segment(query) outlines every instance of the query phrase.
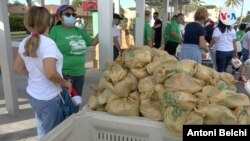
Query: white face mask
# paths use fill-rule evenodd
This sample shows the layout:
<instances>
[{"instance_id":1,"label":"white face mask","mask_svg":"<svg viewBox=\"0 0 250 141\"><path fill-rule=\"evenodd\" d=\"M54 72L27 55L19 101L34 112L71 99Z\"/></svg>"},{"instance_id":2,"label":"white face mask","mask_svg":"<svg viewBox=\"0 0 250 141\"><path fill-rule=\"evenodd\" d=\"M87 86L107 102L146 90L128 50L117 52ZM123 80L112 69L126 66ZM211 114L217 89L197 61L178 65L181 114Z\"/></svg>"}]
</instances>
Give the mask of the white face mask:
<instances>
[{"instance_id":1,"label":"white face mask","mask_svg":"<svg viewBox=\"0 0 250 141\"><path fill-rule=\"evenodd\" d=\"M114 19L113 22L117 27L120 23L120 20L118 19Z\"/></svg>"},{"instance_id":2,"label":"white face mask","mask_svg":"<svg viewBox=\"0 0 250 141\"><path fill-rule=\"evenodd\" d=\"M64 16L63 15L64 23L70 27L73 27L75 25L76 19L76 18L71 15L70 17Z\"/></svg>"}]
</instances>

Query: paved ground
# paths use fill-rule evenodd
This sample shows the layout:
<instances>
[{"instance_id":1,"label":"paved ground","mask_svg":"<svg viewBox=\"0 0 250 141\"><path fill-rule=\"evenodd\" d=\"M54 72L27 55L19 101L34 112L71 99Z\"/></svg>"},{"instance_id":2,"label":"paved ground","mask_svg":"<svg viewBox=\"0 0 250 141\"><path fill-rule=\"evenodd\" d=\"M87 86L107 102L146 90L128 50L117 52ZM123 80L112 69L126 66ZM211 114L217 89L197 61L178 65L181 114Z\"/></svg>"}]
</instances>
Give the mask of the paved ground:
<instances>
[{"instance_id":1,"label":"paved ground","mask_svg":"<svg viewBox=\"0 0 250 141\"><path fill-rule=\"evenodd\" d=\"M15 76L17 88L18 94L19 109L20 109L19 113L14 117L6 113L5 104L4 98L3 95L2 77L0 75L0 141L35 141L36 139L36 127L35 123L34 114L29 103L28 102L26 98L25 88L27 83L27 77L21 76ZM90 84L97 84L100 76L99 70L93 68L92 55L92 48L88 49L86 58L87 62L86 65L87 69L85 81L84 92L84 97L87 97L90 93L89 89L88 88ZM243 87L243 85L237 84L238 92L246 93ZM237 78L239 74L235 74L235 78Z\"/></svg>"}]
</instances>

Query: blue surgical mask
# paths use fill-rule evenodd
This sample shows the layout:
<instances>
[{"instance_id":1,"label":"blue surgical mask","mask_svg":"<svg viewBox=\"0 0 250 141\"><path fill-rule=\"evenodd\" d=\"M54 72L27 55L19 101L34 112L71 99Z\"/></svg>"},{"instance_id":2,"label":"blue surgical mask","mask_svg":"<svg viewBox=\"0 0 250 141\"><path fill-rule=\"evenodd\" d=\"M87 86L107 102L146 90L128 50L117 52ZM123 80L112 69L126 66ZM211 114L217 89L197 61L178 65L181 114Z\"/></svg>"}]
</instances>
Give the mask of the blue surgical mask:
<instances>
[{"instance_id":1,"label":"blue surgical mask","mask_svg":"<svg viewBox=\"0 0 250 141\"><path fill-rule=\"evenodd\" d=\"M71 15L70 17L64 16L63 15L64 22L67 26L72 27L75 25L76 19L76 18Z\"/></svg>"}]
</instances>

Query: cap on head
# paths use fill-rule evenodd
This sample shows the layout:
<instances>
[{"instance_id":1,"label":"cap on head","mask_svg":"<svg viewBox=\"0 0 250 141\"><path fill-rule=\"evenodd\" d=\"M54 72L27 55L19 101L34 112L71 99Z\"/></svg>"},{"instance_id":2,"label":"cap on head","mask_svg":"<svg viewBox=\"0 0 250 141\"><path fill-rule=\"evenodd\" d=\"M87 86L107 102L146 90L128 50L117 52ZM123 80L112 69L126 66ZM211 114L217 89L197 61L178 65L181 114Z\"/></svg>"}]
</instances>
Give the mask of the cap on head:
<instances>
[{"instance_id":1,"label":"cap on head","mask_svg":"<svg viewBox=\"0 0 250 141\"><path fill-rule=\"evenodd\" d=\"M57 10L55 14L56 17L61 17L59 16L63 13L62 12L69 8L71 8L75 13L76 10L73 6L69 5L61 5Z\"/></svg>"},{"instance_id":2,"label":"cap on head","mask_svg":"<svg viewBox=\"0 0 250 141\"><path fill-rule=\"evenodd\" d=\"M123 18L118 14L114 13L113 15L113 19L118 19L122 20Z\"/></svg>"}]
</instances>

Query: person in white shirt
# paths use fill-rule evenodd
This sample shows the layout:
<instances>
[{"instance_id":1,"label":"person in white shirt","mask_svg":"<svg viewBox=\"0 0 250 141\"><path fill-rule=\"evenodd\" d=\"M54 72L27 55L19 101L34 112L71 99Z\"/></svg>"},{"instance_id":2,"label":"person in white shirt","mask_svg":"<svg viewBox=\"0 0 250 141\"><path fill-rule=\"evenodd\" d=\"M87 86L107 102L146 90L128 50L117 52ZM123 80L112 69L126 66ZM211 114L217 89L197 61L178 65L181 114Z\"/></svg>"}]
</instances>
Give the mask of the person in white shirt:
<instances>
[{"instance_id":1,"label":"person in white shirt","mask_svg":"<svg viewBox=\"0 0 250 141\"><path fill-rule=\"evenodd\" d=\"M244 62L246 62L249 58L250 60L250 25L249 23L246 27L245 34L243 37L242 44L242 50L243 62ZM248 79L245 75L245 74L248 70L249 66L248 67L244 64L246 63L243 63L242 67L240 68L240 72L238 80L241 82L246 83Z\"/></svg>"},{"instance_id":2,"label":"person in white shirt","mask_svg":"<svg viewBox=\"0 0 250 141\"><path fill-rule=\"evenodd\" d=\"M121 47L121 36L120 29L118 27L119 23L120 25L120 20L124 19L118 14L114 13L113 16L112 31L113 29L113 38L114 48L113 57L114 61L119 55L121 55L122 52Z\"/></svg>"},{"instance_id":3,"label":"person in white shirt","mask_svg":"<svg viewBox=\"0 0 250 141\"><path fill-rule=\"evenodd\" d=\"M62 113L60 109L62 105L62 102L60 97L60 93L65 92L61 89L64 87L70 91L71 87L70 83L63 79L61 71L62 69L63 56L58 49L54 41L48 37L48 32L50 28L50 13L46 8L33 6L29 10L24 17L24 24L27 29L32 34L23 39L20 43L18 51L14 64L14 72L18 74L28 75L28 85L26 88L28 95L28 99L31 105L34 110L37 121L38 138L42 137L60 123L62 122Z\"/></svg>"},{"instance_id":4,"label":"person in white shirt","mask_svg":"<svg viewBox=\"0 0 250 141\"><path fill-rule=\"evenodd\" d=\"M209 46L210 48L214 45L215 45L216 53L216 63L217 71L220 72L227 72L227 68L231 61L234 56L236 57L237 55L237 51L235 43L236 41L236 33L234 29L230 25L226 25L219 20L218 26L214 29L212 37L212 41L211 41Z\"/></svg>"}]
</instances>

